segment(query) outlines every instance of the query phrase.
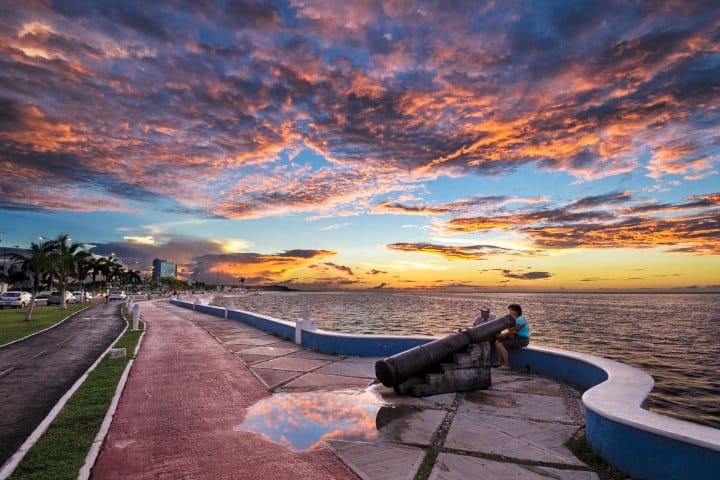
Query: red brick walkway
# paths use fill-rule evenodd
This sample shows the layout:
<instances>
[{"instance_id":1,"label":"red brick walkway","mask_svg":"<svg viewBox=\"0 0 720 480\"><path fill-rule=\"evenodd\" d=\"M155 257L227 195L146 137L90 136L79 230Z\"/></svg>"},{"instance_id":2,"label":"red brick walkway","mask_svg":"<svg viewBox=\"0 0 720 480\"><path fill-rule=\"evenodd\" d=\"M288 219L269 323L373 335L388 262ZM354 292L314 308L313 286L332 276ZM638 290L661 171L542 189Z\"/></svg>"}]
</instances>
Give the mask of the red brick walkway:
<instances>
[{"instance_id":1,"label":"red brick walkway","mask_svg":"<svg viewBox=\"0 0 720 480\"><path fill-rule=\"evenodd\" d=\"M257 434L235 431L234 427L242 423L248 407L269 394L267 390L238 359L199 327L182 317L182 310L161 302L142 303L141 314L148 327L139 355L133 367L104 447L93 472L94 479L293 479L353 479L358 478L328 450L297 452L269 441Z\"/></svg>"}]
</instances>

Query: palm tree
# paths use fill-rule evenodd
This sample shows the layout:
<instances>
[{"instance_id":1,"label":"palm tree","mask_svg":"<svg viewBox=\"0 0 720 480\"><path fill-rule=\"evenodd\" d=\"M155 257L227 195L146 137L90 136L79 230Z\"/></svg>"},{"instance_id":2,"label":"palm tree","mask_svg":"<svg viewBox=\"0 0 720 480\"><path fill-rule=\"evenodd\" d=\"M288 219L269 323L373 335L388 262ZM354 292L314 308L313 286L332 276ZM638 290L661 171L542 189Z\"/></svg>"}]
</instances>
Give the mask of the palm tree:
<instances>
[{"instance_id":1,"label":"palm tree","mask_svg":"<svg viewBox=\"0 0 720 480\"><path fill-rule=\"evenodd\" d=\"M76 273L78 261L86 260L90 255L89 252L84 251L79 243L71 243L69 235L65 234L59 234L57 238L51 241L53 249L51 253L52 269L56 279L57 277L60 296L60 309L67 309L65 297L66 284L69 277Z\"/></svg>"},{"instance_id":2,"label":"palm tree","mask_svg":"<svg viewBox=\"0 0 720 480\"><path fill-rule=\"evenodd\" d=\"M108 282L121 282L123 278L124 268L122 264L116 260L110 257L108 264L107 263L108 273L107 278Z\"/></svg>"},{"instance_id":3,"label":"palm tree","mask_svg":"<svg viewBox=\"0 0 720 480\"><path fill-rule=\"evenodd\" d=\"M100 257L97 261L97 268L99 273L101 273L101 287L103 291L107 291L107 283L109 280L112 265L117 263L112 256L108 257Z\"/></svg>"},{"instance_id":4,"label":"palm tree","mask_svg":"<svg viewBox=\"0 0 720 480\"><path fill-rule=\"evenodd\" d=\"M52 250L52 245L48 242L43 242L39 244L32 243L26 255L13 254L13 258L19 262L22 270L31 273L33 282L32 297L26 309L23 321L29 321L32 313L39 287L41 283L41 276L47 273L52 267L52 263L50 254Z\"/></svg>"},{"instance_id":5,"label":"palm tree","mask_svg":"<svg viewBox=\"0 0 720 480\"><path fill-rule=\"evenodd\" d=\"M27 280L27 275L22 269L22 268L14 264L10 266L6 275L6 283L9 284L10 288L15 288L15 284Z\"/></svg>"},{"instance_id":6,"label":"palm tree","mask_svg":"<svg viewBox=\"0 0 720 480\"><path fill-rule=\"evenodd\" d=\"M142 282L142 280L140 276L140 272L128 269L124 274L124 280L126 284L134 286ZM135 291L135 288L132 289Z\"/></svg>"},{"instance_id":7,"label":"palm tree","mask_svg":"<svg viewBox=\"0 0 720 480\"><path fill-rule=\"evenodd\" d=\"M76 267L76 272L77 278L80 283L81 297L81 301L85 302L85 280L88 275L93 268L93 259L91 255L88 255L87 257L78 261Z\"/></svg>"},{"instance_id":8,"label":"palm tree","mask_svg":"<svg viewBox=\"0 0 720 480\"><path fill-rule=\"evenodd\" d=\"M96 280L97 274L102 274L103 258L105 257L95 257L93 256L88 259L86 263L90 266L90 274L92 278L93 290L93 296L96 296L97 292L96 291Z\"/></svg>"}]
</instances>

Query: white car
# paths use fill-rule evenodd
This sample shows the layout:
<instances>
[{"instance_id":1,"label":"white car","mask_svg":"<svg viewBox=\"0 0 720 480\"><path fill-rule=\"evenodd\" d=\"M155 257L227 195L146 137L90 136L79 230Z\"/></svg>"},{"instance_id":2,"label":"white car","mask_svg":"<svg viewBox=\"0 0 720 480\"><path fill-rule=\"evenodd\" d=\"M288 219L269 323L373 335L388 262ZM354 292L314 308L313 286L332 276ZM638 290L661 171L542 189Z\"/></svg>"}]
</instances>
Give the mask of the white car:
<instances>
[{"instance_id":1,"label":"white car","mask_svg":"<svg viewBox=\"0 0 720 480\"><path fill-rule=\"evenodd\" d=\"M126 296L124 291L114 290L108 294L108 299L109 301L116 300L123 300L127 297Z\"/></svg>"},{"instance_id":2,"label":"white car","mask_svg":"<svg viewBox=\"0 0 720 480\"><path fill-rule=\"evenodd\" d=\"M72 294L75 298L77 303L86 303L91 301L92 299L92 294L88 292L77 291L73 291Z\"/></svg>"},{"instance_id":3,"label":"white car","mask_svg":"<svg viewBox=\"0 0 720 480\"><path fill-rule=\"evenodd\" d=\"M31 302L32 296L30 293L17 291L11 291L3 293L0 297L0 308L8 307L15 308L23 308Z\"/></svg>"}]
</instances>

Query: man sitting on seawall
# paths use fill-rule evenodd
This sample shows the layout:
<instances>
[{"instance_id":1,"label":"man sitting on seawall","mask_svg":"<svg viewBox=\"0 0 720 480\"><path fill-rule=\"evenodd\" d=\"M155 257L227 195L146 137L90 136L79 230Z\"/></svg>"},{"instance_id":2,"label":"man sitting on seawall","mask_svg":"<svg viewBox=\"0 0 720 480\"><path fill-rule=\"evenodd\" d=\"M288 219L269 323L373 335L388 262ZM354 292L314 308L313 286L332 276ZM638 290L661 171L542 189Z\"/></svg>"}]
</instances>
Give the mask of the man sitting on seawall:
<instances>
[{"instance_id":1,"label":"man sitting on seawall","mask_svg":"<svg viewBox=\"0 0 720 480\"><path fill-rule=\"evenodd\" d=\"M510 368L508 356L508 350L512 350L527 346L530 339L530 332L529 325L522 315L522 309L520 305L516 304L512 304L508 306L509 314L515 318L515 325L498 335L495 344L500 361L493 366L504 368Z\"/></svg>"}]
</instances>

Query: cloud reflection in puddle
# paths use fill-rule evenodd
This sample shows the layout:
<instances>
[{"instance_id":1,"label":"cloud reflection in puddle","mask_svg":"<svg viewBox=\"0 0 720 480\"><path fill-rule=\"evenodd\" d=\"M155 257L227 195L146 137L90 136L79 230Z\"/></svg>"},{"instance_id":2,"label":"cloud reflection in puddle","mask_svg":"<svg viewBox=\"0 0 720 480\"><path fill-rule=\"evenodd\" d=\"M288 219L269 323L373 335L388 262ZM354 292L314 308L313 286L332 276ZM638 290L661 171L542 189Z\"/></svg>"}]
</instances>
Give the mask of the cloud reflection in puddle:
<instances>
[{"instance_id":1,"label":"cloud reflection in puddle","mask_svg":"<svg viewBox=\"0 0 720 480\"><path fill-rule=\"evenodd\" d=\"M337 439L370 441L379 438L376 426L376 415L383 403L372 391L346 390L348 391L330 391L287 393L277 393L258 402L249 408L244 422L235 427L235 431L247 431L261 434L274 442L300 450L313 450L320 447L327 440Z\"/></svg>"}]
</instances>

